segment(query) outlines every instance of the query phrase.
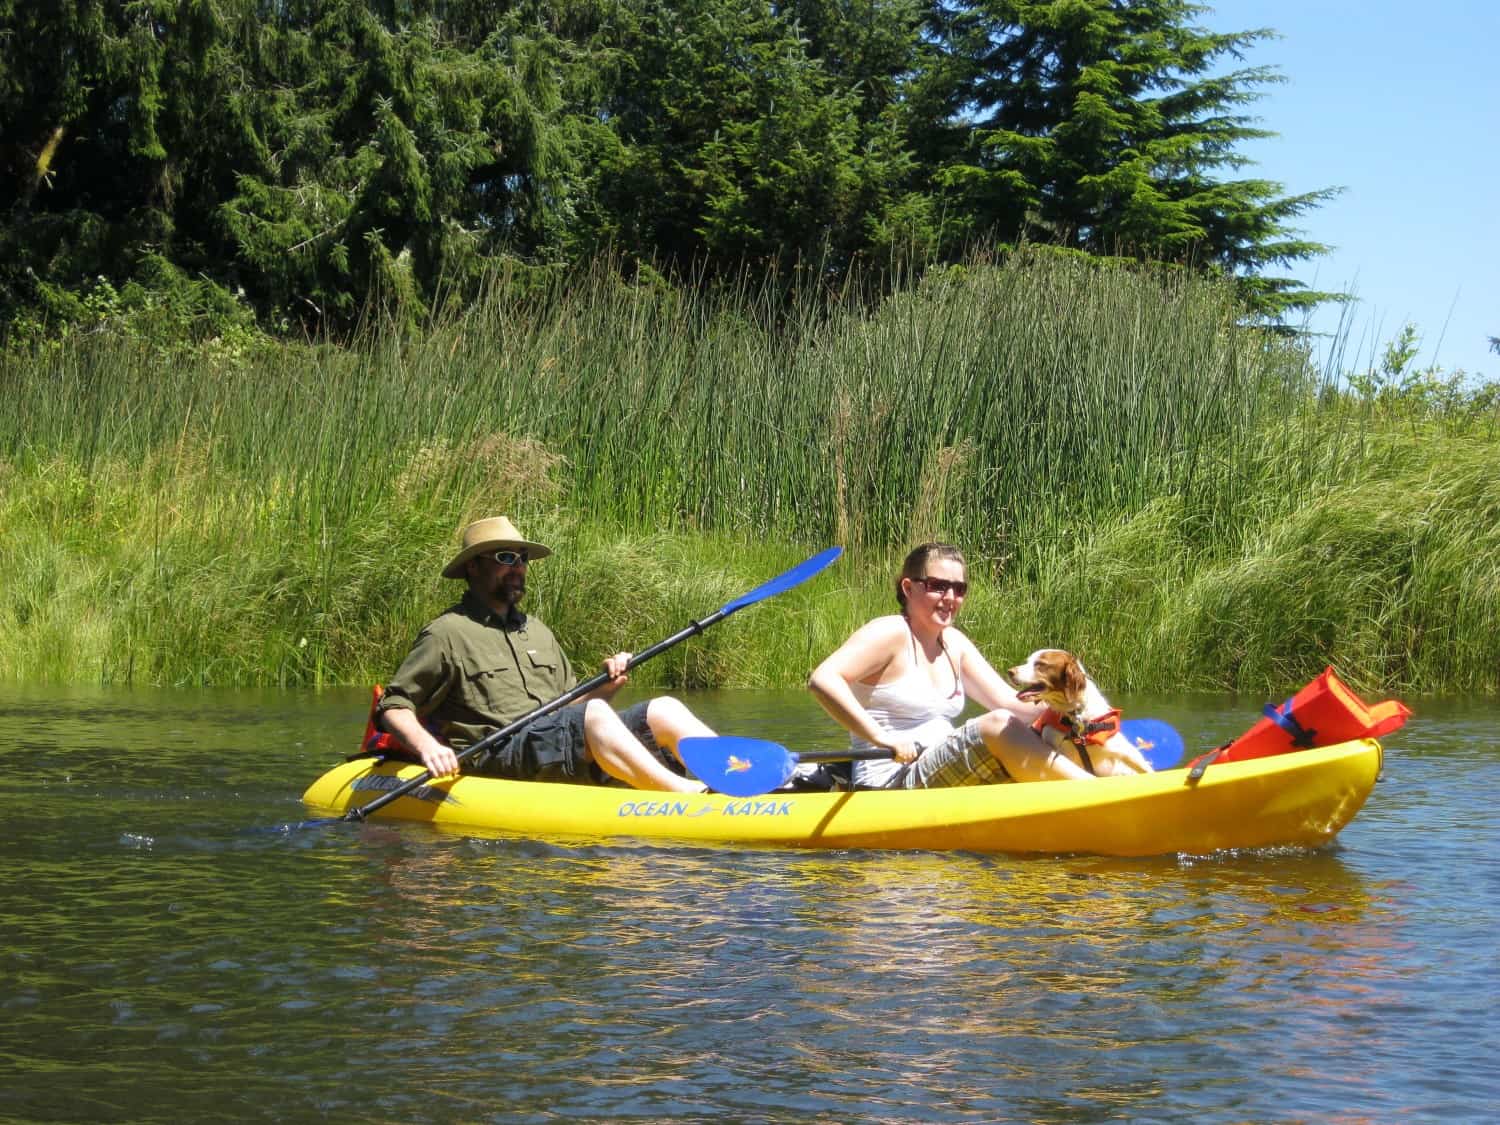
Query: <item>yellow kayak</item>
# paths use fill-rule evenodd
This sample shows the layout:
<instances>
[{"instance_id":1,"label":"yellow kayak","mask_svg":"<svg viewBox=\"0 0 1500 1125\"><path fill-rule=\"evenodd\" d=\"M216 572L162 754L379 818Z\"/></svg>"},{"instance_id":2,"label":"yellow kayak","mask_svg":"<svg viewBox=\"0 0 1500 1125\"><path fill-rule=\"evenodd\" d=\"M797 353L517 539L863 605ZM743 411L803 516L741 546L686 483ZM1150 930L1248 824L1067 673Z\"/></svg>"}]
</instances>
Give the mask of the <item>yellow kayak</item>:
<instances>
[{"instance_id":1,"label":"yellow kayak","mask_svg":"<svg viewBox=\"0 0 1500 1125\"><path fill-rule=\"evenodd\" d=\"M1123 777L910 791L776 792L749 798L667 793L465 776L426 784L391 802L372 816L525 836L653 840L777 847L954 850L1008 853L1074 853L1139 856L1284 846L1317 846L1329 842L1364 805L1381 770L1380 743L1367 739L1210 767L1194 782L1185 768ZM417 765L358 759L331 769L308 788L303 799L312 808L340 815L423 773Z\"/></svg>"}]
</instances>

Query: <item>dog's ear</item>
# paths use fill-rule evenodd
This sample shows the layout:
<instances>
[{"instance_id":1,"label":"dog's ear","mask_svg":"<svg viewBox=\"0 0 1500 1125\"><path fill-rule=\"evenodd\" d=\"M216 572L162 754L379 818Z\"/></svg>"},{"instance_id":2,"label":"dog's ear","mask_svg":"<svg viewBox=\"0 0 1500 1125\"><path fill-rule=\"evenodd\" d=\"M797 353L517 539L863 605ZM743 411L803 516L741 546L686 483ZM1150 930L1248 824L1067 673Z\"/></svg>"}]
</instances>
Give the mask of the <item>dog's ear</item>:
<instances>
[{"instance_id":1,"label":"dog's ear","mask_svg":"<svg viewBox=\"0 0 1500 1125\"><path fill-rule=\"evenodd\" d=\"M1060 678L1062 689L1066 691L1069 697L1076 699L1082 698L1087 688L1087 678L1080 662L1070 654L1063 663Z\"/></svg>"}]
</instances>

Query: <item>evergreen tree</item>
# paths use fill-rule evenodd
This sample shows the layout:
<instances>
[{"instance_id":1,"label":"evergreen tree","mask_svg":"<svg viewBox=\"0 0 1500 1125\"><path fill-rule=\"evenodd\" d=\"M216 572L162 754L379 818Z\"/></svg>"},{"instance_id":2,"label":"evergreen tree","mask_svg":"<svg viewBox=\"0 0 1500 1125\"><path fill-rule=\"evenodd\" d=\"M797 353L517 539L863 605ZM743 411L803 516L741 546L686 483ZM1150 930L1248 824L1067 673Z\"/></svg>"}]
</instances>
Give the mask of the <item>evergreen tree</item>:
<instances>
[{"instance_id":1,"label":"evergreen tree","mask_svg":"<svg viewBox=\"0 0 1500 1125\"><path fill-rule=\"evenodd\" d=\"M853 95L853 108L858 125L856 149L868 162L854 209L861 223L842 244L848 258L862 253L886 259L893 253L927 259L938 250L938 219L928 178L916 154L931 118L920 109L921 76L937 57L924 35L926 0L791 0L775 6L783 18L793 22L809 56L819 62L837 88Z\"/></svg>"},{"instance_id":2,"label":"evergreen tree","mask_svg":"<svg viewBox=\"0 0 1500 1125\"><path fill-rule=\"evenodd\" d=\"M912 165L897 117L853 77L843 81L810 52L801 28L784 10L732 0L679 0L670 4L637 0L614 43L620 65L604 107L615 143L596 154L594 237L682 269L735 269L750 262L772 270L831 249L837 260L897 237L903 224L920 221L921 209L901 191Z\"/></svg>"},{"instance_id":3,"label":"evergreen tree","mask_svg":"<svg viewBox=\"0 0 1500 1125\"><path fill-rule=\"evenodd\" d=\"M218 46L222 32L216 4L186 0L145 0L127 5L99 0L60 0L50 4L0 3L0 118L5 121L3 178L0 182L0 294L6 307L41 303L66 315L70 291L101 275L124 281L142 272L158 280L197 264L217 260L210 215L228 179L214 170L243 158L245 134L217 110L228 102L219 96L235 70Z\"/></svg>"},{"instance_id":4,"label":"evergreen tree","mask_svg":"<svg viewBox=\"0 0 1500 1125\"><path fill-rule=\"evenodd\" d=\"M0 319L38 303L64 319L93 279L193 292L220 314L247 304L273 320L341 332L375 299L414 318L444 297L462 299L498 260L551 266L613 246L687 270L779 269L815 257L826 270L898 250L924 257L977 236L1045 238L1082 251L1207 265L1235 275L1257 307L1276 313L1323 297L1264 271L1321 252L1286 225L1330 193L1283 197L1277 184L1228 176L1244 163L1235 147L1262 134L1239 111L1274 74L1263 68L1217 71L1269 32L1216 35L1188 25L1201 8L1187 0L644 0L63 0L42 5L0 0Z\"/></svg>"},{"instance_id":5,"label":"evergreen tree","mask_svg":"<svg viewBox=\"0 0 1500 1125\"><path fill-rule=\"evenodd\" d=\"M904 85L918 65L922 48L921 31L924 14L923 0L790 0L772 6L779 18L793 26L808 56L818 61L833 82L857 94L856 116L863 125L878 121L891 107L901 105Z\"/></svg>"},{"instance_id":6,"label":"evergreen tree","mask_svg":"<svg viewBox=\"0 0 1500 1125\"><path fill-rule=\"evenodd\" d=\"M1264 66L1217 72L1216 66L1274 33L1264 29L1220 35L1190 24L1206 7L1184 0L985 0L955 5L938 1L933 11L951 84L942 104L967 120L948 122L933 155L949 160L935 178L957 198L976 230L988 230L1007 240L1030 237L1089 252L1213 266L1237 277L1247 297L1264 313L1278 314L1328 298L1289 279L1265 277L1261 270L1325 253L1327 247L1297 237L1286 223L1335 194L1331 189L1288 197L1270 180L1227 178L1248 162L1236 146L1267 135L1239 110L1279 76ZM968 147L955 159L954 135L960 129L968 137Z\"/></svg>"},{"instance_id":7,"label":"evergreen tree","mask_svg":"<svg viewBox=\"0 0 1500 1125\"><path fill-rule=\"evenodd\" d=\"M605 128L594 115L572 112L566 100L578 87L593 91L588 36L597 33L601 7L584 0L565 6L492 0L277 0L138 0L130 4L78 0L36 6L0 0L0 109L6 123L0 286L6 305L58 301L102 275L117 283L148 274L157 281L191 273L242 293L265 314L339 332L374 298L419 315L439 293L463 294L494 259L510 255L541 262L559 260L571 215L578 136Z\"/></svg>"},{"instance_id":8,"label":"evergreen tree","mask_svg":"<svg viewBox=\"0 0 1500 1125\"><path fill-rule=\"evenodd\" d=\"M342 0L281 8L270 52L262 53L255 116L258 137L271 158L241 176L221 212L242 257L255 268L264 299L321 320L348 321L372 295L415 316L439 293L469 293L488 264L508 255L531 262L557 261L571 216L578 129L591 127L568 113L564 98L578 63L561 37L525 6L499 2L371 4ZM585 25L583 4L568 13Z\"/></svg>"}]
</instances>

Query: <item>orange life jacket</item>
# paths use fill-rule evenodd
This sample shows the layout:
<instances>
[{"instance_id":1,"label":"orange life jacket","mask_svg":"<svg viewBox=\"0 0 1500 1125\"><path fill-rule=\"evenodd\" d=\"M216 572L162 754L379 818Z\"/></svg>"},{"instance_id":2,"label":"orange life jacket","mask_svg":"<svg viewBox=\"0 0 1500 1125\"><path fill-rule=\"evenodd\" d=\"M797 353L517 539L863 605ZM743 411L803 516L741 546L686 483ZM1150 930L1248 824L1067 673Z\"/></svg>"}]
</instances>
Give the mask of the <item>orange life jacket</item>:
<instances>
[{"instance_id":1,"label":"orange life jacket","mask_svg":"<svg viewBox=\"0 0 1500 1125\"><path fill-rule=\"evenodd\" d=\"M409 751L395 735L383 729L377 722L378 705L383 695L383 685L375 684L372 688L372 699L366 727L359 751L352 757L377 756L420 762L420 758Z\"/></svg>"},{"instance_id":2,"label":"orange life jacket","mask_svg":"<svg viewBox=\"0 0 1500 1125\"><path fill-rule=\"evenodd\" d=\"M1083 724L1081 730L1073 717L1048 708L1031 725L1040 736L1048 729L1057 730L1078 750L1082 764L1091 773L1095 772L1087 749L1089 745L1102 746L1115 734L1120 731L1121 709L1114 709Z\"/></svg>"},{"instance_id":3,"label":"orange life jacket","mask_svg":"<svg viewBox=\"0 0 1500 1125\"><path fill-rule=\"evenodd\" d=\"M1371 706L1365 703L1346 686L1330 667L1281 705L1267 704L1264 709L1264 717L1217 754L1217 761L1238 761L1366 738L1376 738L1400 728L1412 712L1401 701L1389 700Z\"/></svg>"}]
</instances>

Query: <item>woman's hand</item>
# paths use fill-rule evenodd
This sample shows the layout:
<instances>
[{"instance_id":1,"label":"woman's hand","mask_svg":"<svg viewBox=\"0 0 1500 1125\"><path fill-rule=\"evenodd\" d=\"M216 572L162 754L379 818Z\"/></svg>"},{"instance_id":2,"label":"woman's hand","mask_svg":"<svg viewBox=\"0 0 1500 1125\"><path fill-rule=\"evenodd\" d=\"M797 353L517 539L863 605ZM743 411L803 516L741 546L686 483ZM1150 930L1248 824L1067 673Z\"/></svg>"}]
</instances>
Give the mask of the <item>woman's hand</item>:
<instances>
[{"instance_id":1,"label":"woman's hand","mask_svg":"<svg viewBox=\"0 0 1500 1125\"><path fill-rule=\"evenodd\" d=\"M886 731L885 737L875 743L883 748L891 750L895 761L902 764L907 764L916 760L924 750L921 744L910 739Z\"/></svg>"}]
</instances>

